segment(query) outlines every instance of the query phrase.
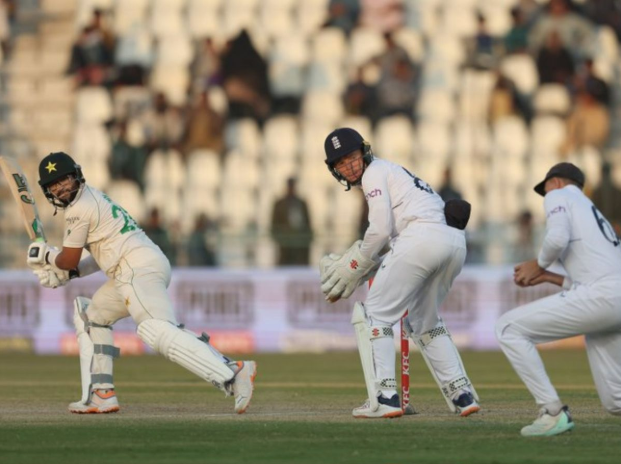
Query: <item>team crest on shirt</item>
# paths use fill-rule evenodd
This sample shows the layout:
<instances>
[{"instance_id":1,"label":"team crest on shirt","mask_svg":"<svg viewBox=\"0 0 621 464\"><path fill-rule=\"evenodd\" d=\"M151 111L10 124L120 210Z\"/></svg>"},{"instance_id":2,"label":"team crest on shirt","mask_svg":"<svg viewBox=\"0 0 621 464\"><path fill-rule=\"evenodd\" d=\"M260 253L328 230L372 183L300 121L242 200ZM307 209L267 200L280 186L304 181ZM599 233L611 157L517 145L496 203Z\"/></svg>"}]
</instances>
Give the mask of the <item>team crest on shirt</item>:
<instances>
[{"instance_id":1,"label":"team crest on shirt","mask_svg":"<svg viewBox=\"0 0 621 464\"><path fill-rule=\"evenodd\" d=\"M341 144L340 141L337 136L333 136L331 139L331 141L333 145L334 149L337 149L341 148Z\"/></svg>"}]
</instances>

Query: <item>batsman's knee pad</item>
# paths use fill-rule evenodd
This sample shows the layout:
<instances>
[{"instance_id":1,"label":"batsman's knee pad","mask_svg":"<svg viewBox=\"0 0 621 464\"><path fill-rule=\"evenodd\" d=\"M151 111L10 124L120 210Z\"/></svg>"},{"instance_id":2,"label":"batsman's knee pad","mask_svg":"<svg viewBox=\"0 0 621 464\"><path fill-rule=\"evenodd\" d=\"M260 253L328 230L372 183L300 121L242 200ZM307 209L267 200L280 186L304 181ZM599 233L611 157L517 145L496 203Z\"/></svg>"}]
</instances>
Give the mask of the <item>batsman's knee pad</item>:
<instances>
[{"instance_id":1,"label":"batsman's knee pad","mask_svg":"<svg viewBox=\"0 0 621 464\"><path fill-rule=\"evenodd\" d=\"M83 401L90 392L90 388L114 388L113 377L113 359L119 356L120 350L115 347L111 327L97 324L89 320L86 311L91 303L90 299L78 296L74 301L74 323L77 337L80 360L80 366L82 382Z\"/></svg>"},{"instance_id":2,"label":"batsman's knee pad","mask_svg":"<svg viewBox=\"0 0 621 464\"><path fill-rule=\"evenodd\" d=\"M139 324L137 332L140 338L150 347L163 355L168 359L178 364L222 390L226 391L226 385L234 376L234 372L226 365L221 356L216 355L205 339L200 339L188 332L167 321L154 319L148 319Z\"/></svg>"}]
</instances>

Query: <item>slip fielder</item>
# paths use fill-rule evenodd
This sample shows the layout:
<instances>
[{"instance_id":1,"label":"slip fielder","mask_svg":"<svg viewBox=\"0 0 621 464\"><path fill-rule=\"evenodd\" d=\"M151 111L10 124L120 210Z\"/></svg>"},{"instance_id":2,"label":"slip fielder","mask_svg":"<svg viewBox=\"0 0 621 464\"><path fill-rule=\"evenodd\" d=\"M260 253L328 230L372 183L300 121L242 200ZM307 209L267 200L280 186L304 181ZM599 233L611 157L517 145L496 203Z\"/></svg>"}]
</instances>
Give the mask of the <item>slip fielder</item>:
<instances>
[{"instance_id":1,"label":"slip fielder","mask_svg":"<svg viewBox=\"0 0 621 464\"><path fill-rule=\"evenodd\" d=\"M244 413L252 397L256 365L253 361L231 361L212 347L206 334L198 337L177 323L167 290L171 276L170 263L162 252L145 234L127 212L103 193L86 184L81 169L69 155L59 152L50 154L42 160L39 167L40 185L47 199L54 207L64 211L65 228L62 251L41 242L34 242L29 246L27 262L45 287L56 288L72 278L85 276L101 270L110 278L94 295L92 300L81 297L76 298L74 320L79 348L83 395L81 400L70 404L68 409L73 413L107 413L119 411L119 405L113 383L113 360L120 352L113 344L112 326L117 320L131 316L136 323L138 336L151 348L222 390L226 396L235 396L235 412ZM91 253L87 258L81 259L83 248Z\"/></svg>"},{"instance_id":2,"label":"slip fielder","mask_svg":"<svg viewBox=\"0 0 621 464\"><path fill-rule=\"evenodd\" d=\"M601 402L610 414L621 415L621 242L608 222L582 191L585 181L583 172L571 163L559 163L550 169L544 180L535 187L535 191L543 196L546 215L546 232L538 258L515 266L514 280L518 286L530 286L548 282L561 286L563 290L559 293L517 308L504 314L496 323L496 335L505 354L541 409L538 418L520 431L523 436L551 436L574 429L574 423L567 407L561 401L547 374L534 344L547 342L584 334L589 363ZM568 275L563 276L545 270L557 259Z\"/></svg>"}]
</instances>

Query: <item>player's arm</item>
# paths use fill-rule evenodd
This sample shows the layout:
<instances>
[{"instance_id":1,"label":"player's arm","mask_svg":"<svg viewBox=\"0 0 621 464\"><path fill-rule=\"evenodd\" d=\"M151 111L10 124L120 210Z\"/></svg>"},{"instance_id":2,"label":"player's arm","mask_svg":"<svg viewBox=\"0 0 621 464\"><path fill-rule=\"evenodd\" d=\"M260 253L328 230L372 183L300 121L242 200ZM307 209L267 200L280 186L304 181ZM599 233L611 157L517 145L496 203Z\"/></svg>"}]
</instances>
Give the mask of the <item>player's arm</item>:
<instances>
[{"instance_id":1,"label":"player's arm","mask_svg":"<svg viewBox=\"0 0 621 464\"><path fill-rule=\"evenodd\" d=\"M557 260L568 245L571 237L571 224L568 211L568 206L561 192L556 190L547 194L544 200L544 204L546 215L546 231L541 250L538 256L537 263L541 269L547 269L553 262Z\"/></svg>"},{"instance_id":2,"label":"player's arm","mask_svg":"<svg viewBox=\"0 0 621 464\"><path fill-rule=\"evenodd\" d=\"M385 171L378 169L369 169L365 174L362 185L364 194L369 207L369 225L363 239L360 249L361 253L368 258L377 261L382 250L386 245L389 242L393 228L392 211L387 181Z\"/></svg>"},{"instance_id":3,"label":"player's arm","mask_svg":"<svg viewBox=\"0 0 621 464\"><path fill-rule=\"evenodd\" d=\"M67 271L77 269L79 263L82 255L83 249L82 247L78 248L75 248L63 246L62 250L60 252L56 257L54 263L48 263L55 266L60 269Z\"/></svg>"}]
</instances>

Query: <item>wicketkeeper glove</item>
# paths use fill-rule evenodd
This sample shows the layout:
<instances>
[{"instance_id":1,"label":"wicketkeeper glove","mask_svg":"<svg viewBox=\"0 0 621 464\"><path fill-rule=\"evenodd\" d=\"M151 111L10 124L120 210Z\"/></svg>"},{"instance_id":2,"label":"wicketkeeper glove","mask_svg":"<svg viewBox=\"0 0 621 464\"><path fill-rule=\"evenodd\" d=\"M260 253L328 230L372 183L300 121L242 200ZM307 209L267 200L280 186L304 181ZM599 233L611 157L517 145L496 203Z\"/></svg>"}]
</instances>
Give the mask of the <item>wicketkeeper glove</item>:
<instances>
[{"instance_id":1,"label":"wicketkeeper glove","mask_svg":"<svg viewBox=\"0 0 621 464\"><path fill-rule=\"evenodd\" d=\"M70 279L69 272L60 270L55 271L49 264L42 267L35 269L33 272L39 280L40 285L46 288L50 288L54 289L60 286L64 286Z\"/></svg>"},{"instance_id":2,"label":"wicketkeeper glove","mask_svg":"<svg viewBox=\"0 0 621 464\"><path fill-rule=\"evenodd\" d=\"M329 266L326 260L322 264L327 267L322 280L322 285L321 290L326 296L326 300L334 302L341 298L347 298L351 295L364 279L367 274L376 266L376 262L362 255L360 251L360 245L363 241L357 241L350 247L342 257Z\"/></svg>"}]
</instances>

